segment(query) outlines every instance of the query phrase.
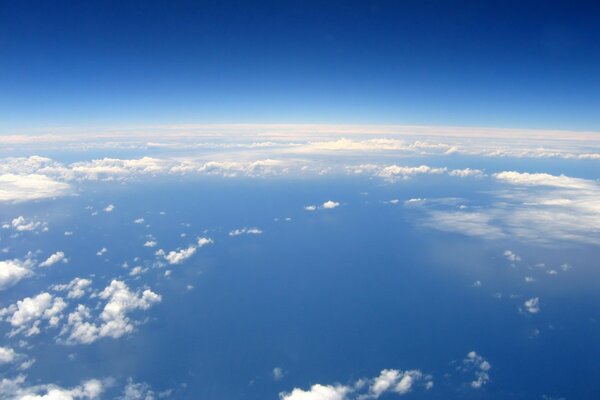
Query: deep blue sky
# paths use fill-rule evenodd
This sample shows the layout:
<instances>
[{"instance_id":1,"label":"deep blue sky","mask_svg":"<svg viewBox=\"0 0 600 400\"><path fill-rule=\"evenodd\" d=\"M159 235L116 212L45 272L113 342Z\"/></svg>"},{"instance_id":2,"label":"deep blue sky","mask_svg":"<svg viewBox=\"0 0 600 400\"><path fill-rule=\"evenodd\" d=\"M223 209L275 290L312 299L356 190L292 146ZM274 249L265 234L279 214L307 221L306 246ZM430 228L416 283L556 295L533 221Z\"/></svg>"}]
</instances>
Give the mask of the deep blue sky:
<instances>
[{"instance_id":1,"label":"deep blue sky","mask_svg":"<svg viewBox=\"0 0 600 400\"><path fill-rule=\"evenodd\" d=\"M170 123L286 122L438 124L600 130L600 6L576 2L542 1L274 1L270 2L202 1L0 1L0 133L25 132L29 129L64 126Z\"/></svg>"}]
</instances>

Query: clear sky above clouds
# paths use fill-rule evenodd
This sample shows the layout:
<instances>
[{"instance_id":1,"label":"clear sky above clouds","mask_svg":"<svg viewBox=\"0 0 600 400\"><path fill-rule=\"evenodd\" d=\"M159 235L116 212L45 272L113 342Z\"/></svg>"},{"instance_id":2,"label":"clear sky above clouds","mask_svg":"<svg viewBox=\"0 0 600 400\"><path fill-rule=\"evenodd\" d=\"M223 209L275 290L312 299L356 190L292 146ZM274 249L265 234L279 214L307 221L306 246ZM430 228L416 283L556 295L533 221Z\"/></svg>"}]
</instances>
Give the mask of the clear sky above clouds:
<instances>
[{"instance_id":1,"label":"clear sky above clouds","mask_svg":"<svg viewBox=\"0 0 600 400\"><path fill-rule=\"evenodd\" d=\"M531 1L484 2L480 1L172 1L0 1L0 134L69 126L105 126L147 123L207 123L253 122L298 123L391 123L600 130L600 119L597 112L600 102L600 41L599 6L593 2Z\"/></svg>"}]
</instances>

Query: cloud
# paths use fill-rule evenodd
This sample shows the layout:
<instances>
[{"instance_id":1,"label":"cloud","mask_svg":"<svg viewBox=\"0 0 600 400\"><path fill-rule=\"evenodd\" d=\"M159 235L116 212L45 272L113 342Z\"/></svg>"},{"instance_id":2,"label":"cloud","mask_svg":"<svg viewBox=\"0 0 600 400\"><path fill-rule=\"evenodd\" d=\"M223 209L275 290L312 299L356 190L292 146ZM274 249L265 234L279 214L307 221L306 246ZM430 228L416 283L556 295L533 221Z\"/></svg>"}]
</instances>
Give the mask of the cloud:
<instances>
[{"instance_id":1,"label":"cloud","mask_svg":"<svg viewBox=\"0 0 600 400\"><path fill-rule=\"evenodd\" d=\"M154 240L148 240L142 245L145 247L151 248L156 246L157 244L158 243Z\"/></svg>"},{"instance_id":2,"label":"cloud","mask_svg":"<svg viewBox=\"0 0 600 400\"><path fill-rule=\"evenodd\" d=\"M65 256L64 252L60 251L58 251L50 256L43 262L38 265L41 267L48 267L53 265L59 262L67 263L69 261L68 260Z\"/></svg>"},{"instance_id":3,"label":"cloud","mask_svg":"<svg viewBox=\"0 0 600 400\"><path fill-rule=\"evenodd\" d=\"M91 379L83 382L79 385L70 388L66 388L53 384L45 384L30 386L25 386L25 375L20 375L14 378L3 378L0 382L0 399L3 400L67 400L96 399L100 397L105 388L105 384L101 381L97 379Z\"/></svg>"},{"instance_id":4,"label":"cloud","mask_svg":"<svg viewBox=\"0 0 600 400\"><path fill-rule=\"evenodd\" d=\"M96 254L97 256L101 256L107 253L108 249L106 247L102 247Z\"/></svg>"},{"instance_id":5,"label":"cloud","mask_svg":"<svg viewBox=\"0 0 600 400\"><path fill-rule=\"evenodd\" d=\"M271 375L275 381L279 381L284 378L285 374L286 376L286 371L285 371L280 367L275 367L272 371Z\"/></svg>"},{"instance_id":6,"label":"cloud","mask_svg":"<svg viewBox=\"0 0 600 400\"><path fill-rule=\"evenodd\" d=\"M9 287L13 286L23 279L32 275L31 266L32 268L32 262L28 260L24 261L16 259L6 260L0 261L0 290L3 290Z\"/></svg>"},{"instance_id":7,"label":"cloud","mask_svg":"<svg viewBox=\"0 0 600 400\"><path fill-rule=\"evenodd\" d=\"M470 351L465 358L462 363L462 368L463 372L474 373L474 379L470 382L470 386L475 389L479 389L486 385L490 380L489 372L491 368L491 364L487 361L481 356L474 351Z\"/></svg>"},{"instance_id":8,"label":"cloud","mask_svg":"<svg viewBox=\"0 0 600 400\"><path fill-rule=\"evenodd\" d=\"M66 183L57 181L47 176L36 174L22 175L8 174L4 174L0 176L0 202L19 202L59 197L66 195L70 192L71 186Z\"/></svg>"},{"instance_id":9,"label":"cloud","mask_svg":"<svg viewBox=\"0 0 600 400\"><path fill-rule=\"evenodd\" d=\"M68 299L78 299L83 297L87 292L88 294L92 282L91 280L77 277L75 278L67 284L60 284L51 286L51 289L58 291L68 291L67 296Z\"/></svg>"},{"instance_id":10,"label":"cloud","mask_svg":"<svg viewBox=\"0 0 600 400\"><path fill-rule=\"evenodd\" d=\"M313 211L317 210L317 206L313 205L309 205L304 207L304 210L309 211Z\"/></svg>"},{"instance_id":11,"label":"cloud","mask_svg":"<svg viewBox=\"0 0 600 400\"><path fill-rule=\"evenodd\" d=\"M7 307L0 310L0 318L9 323L12 327L10 337L23 332L27 336L32 336L40 333L40 326L43 321L47 321L50 327L56 327L63 316L62 311L68 306L61 297L54 297L45 291L33 297L27 297Z\"/></svg>"},{"instance_id":12,"label":"cloud","mask_svg":"<svg viewBox=\"0 0 600 400\"><path fill-rule=\"evenodd\" d=\"M263 231L262 230L255 227L250 228L244 227L245 228L241 228L233 230L229 232L229 236L238 236L246 234L253 235L258 235L263 233Z\"/></svg>"},{"instance_id":13,"label":"cloud","mask_svg":"<svg viewBox=\"0 0 600 400\"><path fill-rule=\"evenodd\" d=\"M206 237L199 237L197 241L198 246L201 247L212 244L214 243L213 239Z\"/></svg>"},{"instance_id":14,"label":"cloud","mask_svg":"<svg viewBox=\"0 0 600 400\"><path fill-rule=\"evenodd\" d=\"M12 363L17 357L17 353L12 348L0 346L0 365Z\"/></svg>"},{"instance_id":15,"label":"cloud","mask_svg":"<svg viewBox=\"0 0 600 400\"><path fill-rule=\"evenodd\" d=\"M168 252L170 253L165 253L165 251L161 249L157 250L155 254L160 257L164 258L168 263L173 265L182 263L189 258L194 255L197 249L196 246L193 245L186 248Z\"/></svg>"},{"instance_id":16,"label":"cloud","mask_svg":"<svg viewBox=\"0 0 600 400\"><path fill-rule=\"evenodd\" d=\"M531 314L535 314L539 312L540 310L539 303L539 299L540 298L536 297L525 301L523 304L523 306L527 312Z\"/></svg>"},{"instance_id":17,"label":"cloud","mask_svg":"<svg viewBox=\"0 0 600 400\"><path fill-rule=\"evenodd\" d=\"M328 200L322 204L322 208L325 209L332 209L337 207L341 204L339 202L331 201L333 200Z\"/></svg>"},{"instance_id":18,"label":"cloud","mask_svg":"<svg viewBox=\"0 0 600 400\"><path fill-rule=\"evenodd\" d=\"M89 308L81 304L67 316L67 322L61 331L60 336L66 336L66 344L90 344L103 337L119 338L134 331L136 323L128 315L132 312L138 310L146 310L161 301L162 297L149 289L133 292L123 281L113 280L103 291L98 294L98 298L105 301L102 311L98 317L94 318Z\"/></svg>"},{"instance_id":19,"label":"cloud","mask_svg":"<svg viewBox=\"0 0 600 400\"><path fill-rule=\"evenodd\" d=\"M103 209L103 210L108 213L112 212L115 208L116 207L112 204L110 204Z\"/></svg>"},{"instance_id":20,"label":"cloud","mask_svg":"<svg viewBox=\"0 0 600 400\"><path fill-rule=\"evenodd\" d=\"M46 225L38 221L28 220L24 216L20 216L13 219L10 224L3 225L3 228L8 228L12 227L15 230L19 232L26 231L33 231L41 226L45 227Z\"/></svg>"},{"instance_id":21,"label":"cloud","mask_svg":"<svg viewBox=\"0 0 600 400\"><path fill-rule=\"evenodd\" d=\"M280 400L358 400L377 399L388 393L395 394L400 396L410 392L417 385L429 390L433 385L432 377L424 374L418 370L412 370L404 371L392 369L383 369L377 377L369 379L360 379L349 385L336 384L332 385L314 384L307 390L295 388L290 392L283 392L279 394Z\"/></svg>"},{"instance_id":22,"label":"cloud","mask_svg":"<svg viewBox=\"0 0 600 400\"><path fill-rule=\"evenodd\" d=\"M143 224L145 222L144 218L138 218L133 221L136 224Z\"/></svg>"},{"instance_id":23,"label":"cloud","mask_svg":"<svg viewBox=\"0 0 600 400\"><path fill-rule=\"evenodd\" d=\"M514 238L549 245L556 242L574 242L592 244L600 244L600 232L597 228L600 224L600 184L592 180L568 177L563 175L556 176L542 173L536 174L505 171L492 175L499 185L498 189L487 192L491 199L479 205L463 210L450 209L442 210L429 208L424 219L424 225L437 229L484 237L490 239Z\"/></svg>"},{"instance_id":24,"label":"cloud","mask_svg":"<svg viewBox=\"0 0 600 400\"><path fill-rule=\"evenodd\" d=\"M506 250L503 254L506 259L514 263L515 262L521 261L521 257L516 254L510 250Z\"/></svg>"}]
</instances>

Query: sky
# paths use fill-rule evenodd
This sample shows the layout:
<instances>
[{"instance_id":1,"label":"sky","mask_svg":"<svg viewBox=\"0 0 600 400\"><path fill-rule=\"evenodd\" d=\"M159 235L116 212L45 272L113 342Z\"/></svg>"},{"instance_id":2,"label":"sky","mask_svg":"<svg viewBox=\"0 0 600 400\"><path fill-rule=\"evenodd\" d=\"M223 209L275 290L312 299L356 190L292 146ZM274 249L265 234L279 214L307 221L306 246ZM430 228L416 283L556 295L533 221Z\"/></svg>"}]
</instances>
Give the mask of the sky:
<instances>
[{"instance_id":1,"label":"sky","mask_svg":"<svg viewBox=\"0 0 600 400\"><path fill-rule=\"evenodd\" d=\"M362 1L326 2L298 1L203 1L199 2L127 1L0 1L0 134L22 134L67 127L103 127L185 123L348 123L470 126L582 130L600 130L597 109L599 105L600 29L597 23L598 7L596 2L482 1Z\"/></svg>"},{"instance_id":2,"label":"sky","mask_svg":"<svg viewBox=\"0 0 600 400\"><path fill-rule=\"evenodd\" d=\"M600 30L598 5L591 3L484 1L296 2L0 1L0 400L327 400L482 399L595 400L600 398L600 126L599 113Z\"/></svg>"}]
</instances>

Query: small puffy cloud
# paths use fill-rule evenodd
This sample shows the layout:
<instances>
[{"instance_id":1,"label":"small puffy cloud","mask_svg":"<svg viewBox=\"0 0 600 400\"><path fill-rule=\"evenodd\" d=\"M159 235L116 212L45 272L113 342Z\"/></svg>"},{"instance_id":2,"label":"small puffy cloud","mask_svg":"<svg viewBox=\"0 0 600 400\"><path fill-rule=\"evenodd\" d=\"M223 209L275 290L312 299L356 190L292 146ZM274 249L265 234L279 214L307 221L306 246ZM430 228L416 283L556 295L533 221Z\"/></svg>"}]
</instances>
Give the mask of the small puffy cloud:
<instances>
[{"instance_id":1,"label":"small puffy cloud","mask_svg":"<svg viewBox=\"0 0 600 400\"><path fill-rule=\"evenodd\" d=\"M77 299L81 298L88 292L89 292L92 281L88 279L82 278L77 277L67 284L54 285L50 288L56 291L68 291L67 298L72 299Z\"/></svg>"},{"instance_id":2,"label":"small puffy cloud","mask_svg":"<svg viewBox=\"0 0 600 400\"><path fill-rule=\"evenodd\" d=\"M463 169L459 169L451 170L449 173L450 176L463 177L461 178L468 177L478 177L476 178L482 177L485 175L482 170L476 169L467 168Z\"/></svg>"},{"instance_id":3,"label":"small puffy cloud","mask_svg":"<svg viewBox=\"0 0 600 400\"><path fill-rule=\"evenodd\" d=\"M23 279L32 275L31 268L32 264L29 260L23 261L16 259L6 260L0 261L0 290L3 290L14 285Z\"/></svg>"},{"instance_id":4,"label":"small puffy cloud","mask_svg":"<svg viewBox=\"0 0 600 400\"><path fill-rule=\"evenodd\" d=\"M521 261L521 257L516 254L512 251L511 250L507 250L503 253L507 260L508 260L512 262L516 262Z\"/></svg>"},{"instance_id":5,"label":"small puffy cloud","mask_svg":"<svg viewBox=\"0 0 600 400\"><path fill-rule=\"evenodd\" d=\"M101 256L105 254L106 252L107 254L108 249L105 247L101 248L96 254L97 256Z\"/></svg>"},{"instance_id":6,"label":"small puffy cloud","mask_svg":"<svg viewBox=\"0 0 600 400\"><path fill-rule=\"evenodd\" d=\"M377 399L388 393L393 393L397 395L403 395L409 393L417 384L427 390L434 386L430 375L426 375L418 370L412 370L404 371L393 369L383 369L377 377L369 379L360 379L351 384L347 385L336 384L332 385L314 384L307 390L296 388L289 393L283 392L279 394L280 400L356 400Z\"/></svg>"},{"instance_id":7,"label":"small puffy cloud","mask_svg":"<svg viewBox=\"0 0 600 400\"><path fill-rule=\"evenodd\" d=\"M182 263L189 258L194 255L197 249L196 246L193 245L186 248L178 250L171 251L167 253L163 249L157 250L155 254L160 257L164 258L168 263L173 265Z\"/></svg>"},{"instance_id":8,"label":"small puffy cloud","mask_svg":"<svg viewBox=\"0 0 600 400\"><path fill-rule=\"evenodd\" d=\"M0 202L19 202L58 197L63 196L69 193L71 188L69 184L57 181L47 176L38 174L19 175L13 174L2 174L0 177Z\"/></svg>"},{"instance_id":9,"label":"small puffy cloud","mask_svg":"<svg viewBox=\"0 0 600 400\"><path fill-rule=\"evenodd\" d=\"M536 297L525 301L523 304L524 309L529 313L531 314L535 314L539 312L540 310L539 303L539 299L540 298Z\"/></svg>"},{"instance_id":10,"label":"small puffy cloud","mask_svg":"<svg viewBox=\"0 0 600 400\"><path fill-rule=\"evenodd\" d=\"M463 372L473 373L475 377L470 383L470 386L475 389L479 389L486 385L490 380L489 372L491 368L491 364L487 361L481 356L474 351L470 351L467 355L462 364L463 364L462 368Z\"/></svg>"},{"instance_id":11,"label":"small puffy cloud","mask_svg":"<svg viewBox=\"0 0 600 400\"><path fill-rule=\"evenodd\" d=\"M154 240L148 240L142 245L145 247L151 248L156 246L157 244L158 243Z\"/></svg>"},{"instance_id":12,"label":"small puffy cloud","mask_svg":"<svg viewBox=\"0 0 600 400\"><path fill-rule=\"evenodd\" d=\"M255 235L262 234L263 232L262 230L255 227L250 228L244 227L245 228L241 228L233 230L229 232L229 236L238 236L246 234Z\"/></svg>"},{"instance_id":13,"label":"small puffy cloud","mask_svg":"<svg viewBox=\"0 0 600 400\"><path fill-rule=\"evenodd\" d=\"M36 229L42 225L40 221L29 220L22 216L18 216L12 220L10 224L5 224L3 228L7 228L11 227L15 230L20 232L23 231L32 231Z\"/></svg>"},{"instance_id":14,"label":"small puffy cloud","mask_svg":"<svg viewBox=\"0 0 600 400\"><path fill-rule=\"evenodd\" d=\"M53 265L59 262L67 263L69 261L68 260L65 256L64 252L60 251L58 251L50 256L43 262L38 265L41 267L48 267Z\"/></svg>"},{"instance_id":15,"label":"small puffy cloud","mask_svg":"<svg viewBox=\"0 0 600 400\"><path fill-rule=\"evenodd\" d=\"M137 310L146 310L161 301L162 297L149 289L133 292L123 281L113 280L103 291L98 294L99 299L106 301L99 316L94 318L90 309L80 303L75 310L68 315L67 322L61 331L60 336L66 336L66 344L90 344L103 337L119 338L134 331L136 323L130 319L129 314Z\"/></svg>"},{"instance_id":16,"label":"small puffy cloud","mask_svg":"<svg viewBox=\"0 0 600 400\"><path fill-rule=\"evenodd\" d=\"M324 209L332 209L337 207L341 204L339 202L331 201L333 200L329 200L325 202L324 202L321 207Z\"/></svg>"},{"instance_id":17,"label":"small puffy cloud","mask_svg":"<svg viewBox=\"0 0 600 400\"><path fill-rule=\"evenodd\" d=\"M0 318L9 323L13 328L10 334L12 336L19 333L23 333L27 336L31 336L40 333L40 326L43 321L47 321L49 326L55 327L62 318L62 311L68 306L61 297L54 297L45 291L33 297L27 297L8 307L0 309Z\"/></svg>"},{"instance_id":18,"label":"small puffy cloud","mask_svg":"<svg viewBox=\"0 0 600 400\"><path fill-rule=\"evenodd\" d=\"M110 212L111 212L116 208L114 204L110 204L103 209L104 211L109 213Z\"/></svg>"},{"instance_id":19,"label":"small puffy cloud","mask_svg":"<svg viewBox=\"0 0 600 400\"><path fill-rule=\"evenodd\" d=\"M304 207L304 210L309 211L313 211L317 210L317 206L315 205L309 205Z\"/></svg>"},{"instance_id":20,"label":"small puffy cloud","mask_svg":"<svg viewBox=\"0 0 600 400\"><path fill-rule=\"evenodd\" d=\"M98 379L91 379L83 382L79 385L69 388L64 388L54 384L40 384L32 386L25 386L25 375L20 375L12 379L7 378L0 380L0 395L2 399L35 400L71 400L98 399L104 391L106 385Z\"/></svg>"},{"instance_id":21,"label":"small puffy cloud","mask_svg":"<svg viewBox=\"0 0 600 400\"><path fill-rule=\"evenodd\" d=\"M143 224L145 222L144 218L138 218L133 221L136 224Z\"/></svg>"},{"instance_id":22,"label":"small puffy cloud","mask_svg":"<svg viewBox=\"0 0 600 400\"><path fill-rule=\"evenodd\" d=\"M0 365L11 363L17 358L17 353L12 348L0 346Z\"/></svg>"},{"instance_id":23,"label":"small puffy cloud","mask_svg":"<svg viewBox=\"0 0 600 400\"><path fill-rule=\"evenodd\" d=\"M279 381L284 378L285 374L286 376L286 371L285 371L280 367L275 367L274 369L273 367L272 374L271 372L272 377L275 381Z\"/></svg>"},{"instance_id":24,"label":"small puffy cloud","mask_svg":"<svg viewBox=\"0 0 600 400\"><path fill-rule=\"evenodd\" d=\"M199 237L197 241L198 247L201 247L212 244L214 243L213 239L206 237Z\"/></svg>"}]
</instances>

